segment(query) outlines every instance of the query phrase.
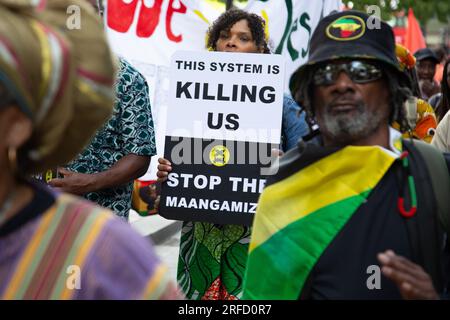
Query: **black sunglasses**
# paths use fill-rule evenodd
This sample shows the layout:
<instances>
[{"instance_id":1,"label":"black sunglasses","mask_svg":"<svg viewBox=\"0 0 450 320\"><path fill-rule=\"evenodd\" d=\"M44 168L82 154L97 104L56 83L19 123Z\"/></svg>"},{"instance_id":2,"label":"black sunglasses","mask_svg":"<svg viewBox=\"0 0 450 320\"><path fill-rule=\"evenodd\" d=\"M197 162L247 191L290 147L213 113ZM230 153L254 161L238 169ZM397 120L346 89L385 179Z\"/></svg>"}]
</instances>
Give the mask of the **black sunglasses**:
<instances>
[{"instance_id":1,"label":"black sunglasses","mask_svg":"<svg viewBox=\"0 0 450 320\"><path fill-rule=\"evenodd\" d=\"M328 63L330 64L323 65L317 68L313 77L313 81L315 85L330 85L334 83L337 79L341 71L345 71L353 82L362 84L380 79L383 75L382 70L377 66L371 63L363 61L355 60L349 62L338 64Z\"/></svg>"}]
</instances>

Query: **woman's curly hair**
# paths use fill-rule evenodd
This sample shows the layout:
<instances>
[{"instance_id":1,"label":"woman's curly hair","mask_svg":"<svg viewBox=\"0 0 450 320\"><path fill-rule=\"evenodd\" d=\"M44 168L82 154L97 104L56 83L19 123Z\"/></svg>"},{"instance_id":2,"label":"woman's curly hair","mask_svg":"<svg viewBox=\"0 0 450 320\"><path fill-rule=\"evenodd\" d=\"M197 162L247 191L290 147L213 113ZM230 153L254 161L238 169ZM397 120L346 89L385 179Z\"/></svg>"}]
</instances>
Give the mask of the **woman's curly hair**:
<instances>
[{"instance_id":1,"label":"woman's curly hair","mask_svg":"<svg viewBox=\"0 0 450 320\"><path fill-rule=\"evenodd\" d=\"M256 45L259 48L263 48L263 53L271 53L265 36L265 20L258 15L237 9L232 9L225 12L215 20L208 30L207 35L207 41L206 48L214 51L218 50L216 46L222 31L229 31L235 23L241 20L246 20Z\"/></svg>"}]
</instances>

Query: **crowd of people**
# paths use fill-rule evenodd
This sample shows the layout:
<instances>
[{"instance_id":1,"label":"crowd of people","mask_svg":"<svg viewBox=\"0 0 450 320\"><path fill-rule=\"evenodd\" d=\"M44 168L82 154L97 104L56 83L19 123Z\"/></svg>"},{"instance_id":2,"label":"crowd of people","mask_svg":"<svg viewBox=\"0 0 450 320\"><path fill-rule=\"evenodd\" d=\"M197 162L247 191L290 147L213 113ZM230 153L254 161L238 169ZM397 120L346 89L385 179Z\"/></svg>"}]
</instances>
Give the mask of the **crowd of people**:
<instances>
[{"instance_id":1,"label":"crowd of people","mask_svg":"<svg viewBox=\"0 0 450 320\"><path fill-rule=\"evenodd\" d=\"M381 20L377 29L365 27L370 16L358 11L335 12L321 19L311 38L308 61L294 72L289 82L290 94L284 94L279 169L268 181L260 197L253 225L247 226L184 221L181 233L177 279L170 279L167 267L157 256L151 243L137 234L127 223L134 180L145 174L156 148L148 85L142 75L124 59L111 53L99 14L105 11L100 0L47 0L43 5L31 0L19 2L0 0L0 298L5 299L189 299L216 300L259 299L447 299L450 282L450 249L447 235L450 231L450 146L450 60L440 59L429 47L413 53L395 42L392 28ZM206 47L210 51L271 54L265 31L265 21L257 15L234 9L222 14L208 29ZM66 8L70 3L81 7L84 27L74 32L65 27ZM166 158L158 160L158 182L164 184L173 167ZM35 176L54 167L60 176L50 181L48 186L35 180ZM379 284L369 285L369 269L375 265L381 268ZM442 63L440 84L436 79L436 68ZM346 24L351 34L334 26ZM77 279L68 287L67 278Z\"/></svg>"}]
</instances>

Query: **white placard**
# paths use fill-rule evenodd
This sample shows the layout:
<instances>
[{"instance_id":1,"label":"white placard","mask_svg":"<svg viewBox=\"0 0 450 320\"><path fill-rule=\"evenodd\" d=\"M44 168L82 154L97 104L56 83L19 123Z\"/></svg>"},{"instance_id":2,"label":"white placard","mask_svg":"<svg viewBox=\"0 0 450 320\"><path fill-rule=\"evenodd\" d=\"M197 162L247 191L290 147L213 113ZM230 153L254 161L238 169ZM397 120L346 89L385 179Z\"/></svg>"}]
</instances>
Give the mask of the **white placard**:
<instances>
[{"instance_id":1,"label":"white placard","mask_svg":"<svg viewBox=\"0 0 450 320\"><path fill-rule=\"evenodd\" d=\"M174 54L172 58L169 95L169 104L166 136L176 136L192 138L204 138L277 144L280 140L283 97L284 75L284 58L279 55L239 53L209 52L197 52L181 51ZM222 114L222 125L219 129L220 119Z\"/></svg>"}]
</instances>

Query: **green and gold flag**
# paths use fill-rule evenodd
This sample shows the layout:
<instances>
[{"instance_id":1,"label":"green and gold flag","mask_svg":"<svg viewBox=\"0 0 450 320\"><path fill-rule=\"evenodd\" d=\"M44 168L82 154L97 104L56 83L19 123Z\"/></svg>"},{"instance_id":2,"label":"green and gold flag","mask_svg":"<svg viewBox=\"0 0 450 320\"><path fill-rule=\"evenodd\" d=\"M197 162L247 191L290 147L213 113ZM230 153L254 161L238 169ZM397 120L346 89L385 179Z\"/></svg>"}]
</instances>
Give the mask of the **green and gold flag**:
<instances>
[{"instance_id":1,"label":"green and gold flag","mask_svg":"<svg viewBox=\"0 0 450 320\"><path fill-rule=\"evenodd\" d=\"M342 149L317 156L318 159L305 161L301 156L293 166L297 167L295 173L266 187L260 198L254 223L244 284L244 299L298 299L309 274L324 251L358 208L365 202L371 192L378 184L398 156L398 154L376 146L367 146L361 147L349 146ZM397 148L401 150L401 141L396 140Z\"/></svg>"}]
</instances>

